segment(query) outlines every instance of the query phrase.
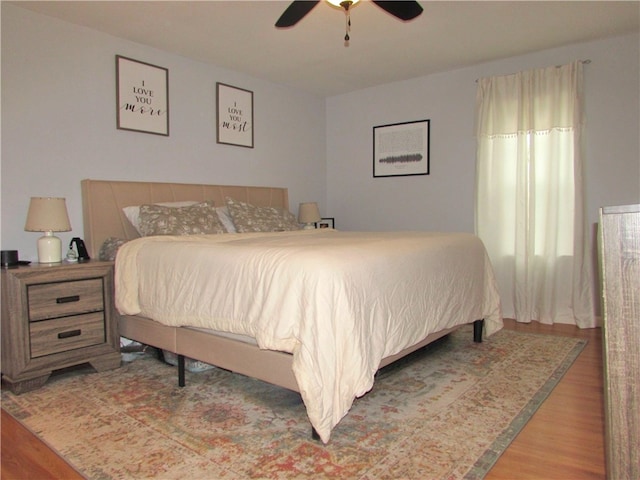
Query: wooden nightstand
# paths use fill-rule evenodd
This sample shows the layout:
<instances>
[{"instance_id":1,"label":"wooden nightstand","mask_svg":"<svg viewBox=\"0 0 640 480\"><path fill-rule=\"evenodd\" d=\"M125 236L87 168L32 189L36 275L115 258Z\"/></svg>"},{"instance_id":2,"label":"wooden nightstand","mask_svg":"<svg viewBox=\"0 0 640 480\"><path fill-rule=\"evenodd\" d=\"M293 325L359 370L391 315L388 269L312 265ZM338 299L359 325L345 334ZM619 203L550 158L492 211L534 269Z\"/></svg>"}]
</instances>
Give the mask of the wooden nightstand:
<instances>
[{"instance_id":1,"label":"wooden nightstand","mask_svg":"<svg viewBox=\"0 0 640 480\"><path fill-rule=\"evenodd\" d=\"M42 387L54 370L88 362L97 372L119 367L121 362L117 324L114 319L113 292L113 262L90 261L76 264L36 264L11 268L1 268L2 288L1 332L2 336L2 381L16 394Z\"/></svg>"}]
</instances>

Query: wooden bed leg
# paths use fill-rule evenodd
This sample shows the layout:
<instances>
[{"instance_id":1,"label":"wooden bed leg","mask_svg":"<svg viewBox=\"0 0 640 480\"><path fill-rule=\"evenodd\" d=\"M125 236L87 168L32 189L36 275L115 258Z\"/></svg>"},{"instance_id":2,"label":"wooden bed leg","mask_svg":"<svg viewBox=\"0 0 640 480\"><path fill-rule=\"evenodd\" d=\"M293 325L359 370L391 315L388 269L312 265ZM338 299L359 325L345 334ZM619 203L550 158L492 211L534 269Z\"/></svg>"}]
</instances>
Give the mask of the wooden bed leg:
<instances>
[{"instance_id":1,"label":"wooden bed leg","mask_svg":"<svg viewBox=\"0 0 640 480\"><path fill-rule=\"evenodd\" d=\"M482 335L484 324L484 319L480 319L473 322L474 327L473 338L474 342L479 343L483 342L482 341Z\"/></svg>"},{"instance_id":2,"label":"wooden bed leg","mask_svg":"<svg viewBox=\"0 0 640 480\"><path fill-rule=\"evenodd\" d=\"M185 359L184 355L177 355L178 363L178 381L179 387L184 387L185 385Z\"/></svg>"},{"instance_id":3,"label":"wooden bed leg","mask_svg":"<svg viewBox=\"0 0 640 480\"><path fill-rule=\"evenodd\" d=\"M312 427L312 439L318 441L320 440L320 436L319 435L315 429L316 428Z\"/></svg>"}]
</instances>

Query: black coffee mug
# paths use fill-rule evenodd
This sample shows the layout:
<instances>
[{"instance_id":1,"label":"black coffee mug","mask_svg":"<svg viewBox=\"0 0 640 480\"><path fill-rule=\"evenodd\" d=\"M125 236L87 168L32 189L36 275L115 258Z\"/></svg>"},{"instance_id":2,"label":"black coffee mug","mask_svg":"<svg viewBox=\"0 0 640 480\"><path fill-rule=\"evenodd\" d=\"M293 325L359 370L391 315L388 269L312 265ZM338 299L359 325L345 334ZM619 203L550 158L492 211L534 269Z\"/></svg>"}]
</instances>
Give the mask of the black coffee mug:
<instances>
[{"instance_id":1,"label":"black coffee mug","mask_svg":"<svg viewBox=\"0 0 640 480\"><path fill-rule=\"evenodd\" d=\"M0 263L2 267L10 267L17 266L19 263L18 250L2 250L0 253Z\"/></svg>"}]
</instances>

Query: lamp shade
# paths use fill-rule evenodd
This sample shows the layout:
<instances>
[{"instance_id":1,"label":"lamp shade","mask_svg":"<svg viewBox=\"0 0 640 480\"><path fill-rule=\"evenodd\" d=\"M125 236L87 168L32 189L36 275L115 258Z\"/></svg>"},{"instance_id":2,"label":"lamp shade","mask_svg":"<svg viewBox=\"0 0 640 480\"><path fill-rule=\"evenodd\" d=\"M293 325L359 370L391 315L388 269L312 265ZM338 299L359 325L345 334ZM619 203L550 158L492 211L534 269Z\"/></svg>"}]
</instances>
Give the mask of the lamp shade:
<instances>
[{"instance_id":1,"label":"lamp shade","mask_svg":"<svg viewBox=\"0 0 640 480\"><path fill-rule=\"evenodd\" d=\"M66 207L66 202L65 198L37 197L32 197L30 203L24 231L43 232L46 234L38 239L38 259L39 263L56 263L61 262L61 240L53 235L53 232L70 231L71 228Z\"/></svg>"},{"instance_id":2,"label":"lamp shade","mask_svg":"<svg viewBox=\"0 0 640 480\"><path fill-rule=\"evenodd\" d=\"M309 202L307 203L300 203L299 208L299 212L298 219L299 223L302 223L308 225L312 224L321 220L321 218L318 206L316 202Z\"/></svg>"},{"instance_id":3,"label":"lamp shade","mask_svg":"<svg viewBox=\"0 0 640 480\"><path fill-rule=\"evenodd\" d=\"M39 197L32 197L30 203L25 227L25 231L42 232L62 232L71 231L70 221L67 212L65 198Z\"/></svg>"}]
</instances>

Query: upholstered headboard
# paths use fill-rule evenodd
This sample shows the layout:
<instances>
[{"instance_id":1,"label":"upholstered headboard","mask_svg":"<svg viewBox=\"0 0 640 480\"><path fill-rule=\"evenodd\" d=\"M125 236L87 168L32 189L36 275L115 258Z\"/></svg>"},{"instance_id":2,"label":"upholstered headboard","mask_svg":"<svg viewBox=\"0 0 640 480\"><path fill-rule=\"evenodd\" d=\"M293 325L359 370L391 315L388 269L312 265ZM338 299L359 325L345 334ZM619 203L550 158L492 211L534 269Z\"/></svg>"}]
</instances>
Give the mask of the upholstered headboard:
<instances>
[{"instance_id":1,"label":"upholstered headboard","mask_svg":"<svg viewBox=\"0 0 640 480\"><path fill-rule=\"evenodd\" d=\"M84 239L91 257L97 257L101 246L107 238L112 237L128 240L140 237L124 214L122 207L162 202L214 200L216 206L224 206L226 197L260 206L270 206L288 209L288 189L278 187L240 186L194 184L96 180L85 179L81 182L82 188Z\"/></svg>"}]
</instances>

